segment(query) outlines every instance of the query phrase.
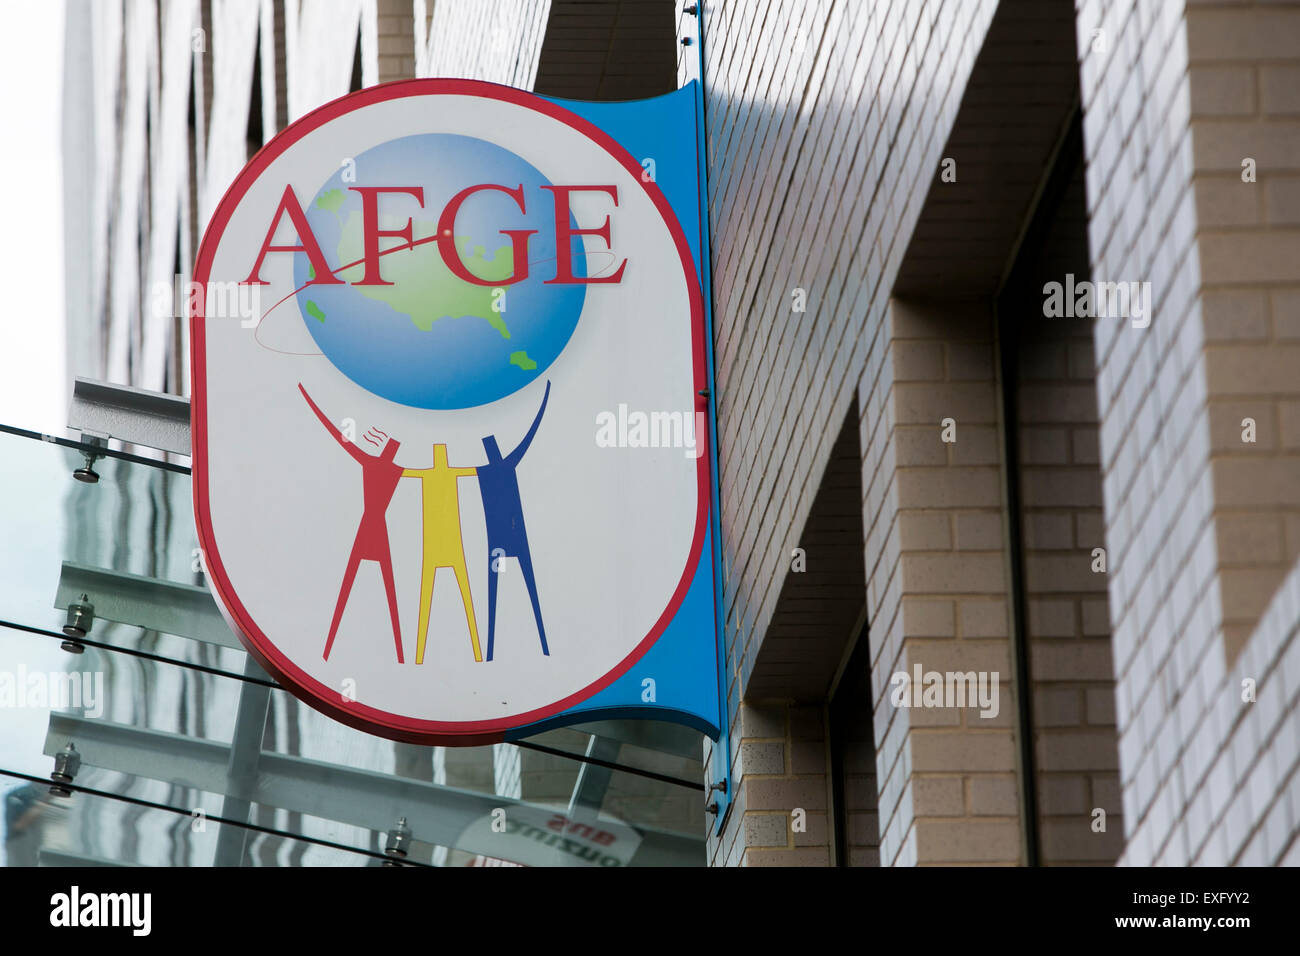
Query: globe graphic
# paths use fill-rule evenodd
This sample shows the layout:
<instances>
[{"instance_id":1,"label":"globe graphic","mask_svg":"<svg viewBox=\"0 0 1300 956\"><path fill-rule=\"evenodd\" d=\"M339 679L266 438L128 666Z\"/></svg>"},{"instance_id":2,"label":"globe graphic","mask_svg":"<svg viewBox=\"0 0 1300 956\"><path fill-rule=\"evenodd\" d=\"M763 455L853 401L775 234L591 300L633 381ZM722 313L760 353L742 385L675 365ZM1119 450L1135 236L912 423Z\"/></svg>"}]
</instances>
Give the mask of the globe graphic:
<instances>
[{"instance_id":1,"label":"globe graphic","mask_svg":"<svg viewBox=\"0 0 1300 956\"><path fill-rule=\"evenodd\" d=\"M295 252L293 272L299 313L316 344L335 367L362 388L397 403L427 409L464 409L500 400L540 377L558 357L576 328L585 297L583 284L547 284L556 274L555 204L540 171L506 149L476 138L450 134L421 134L396 139L369 149L341 167L317 192L304 212L325 258L342 284L318 284L307 253ZM408 193L378 193L379 230L399 230L411 219L413 246L401 238L385 237L379 240L381 284L358 285L365 273L362 195L350 186L422 187L423 205ZM471 274L493 285L480 285L463 280L449 269L435 240L438 219L447 203L466 187L482 183L523 189L525 212L511 196L496 190L476 191L463 202L455 219L454 240L458 257ZM536 230L527 240L528 263L515 263L511 238L503 230ZM574 277L588 275L580 237L570 237ZM527 266L527 279L507 283Z\"/></svg>"}]
</instances>

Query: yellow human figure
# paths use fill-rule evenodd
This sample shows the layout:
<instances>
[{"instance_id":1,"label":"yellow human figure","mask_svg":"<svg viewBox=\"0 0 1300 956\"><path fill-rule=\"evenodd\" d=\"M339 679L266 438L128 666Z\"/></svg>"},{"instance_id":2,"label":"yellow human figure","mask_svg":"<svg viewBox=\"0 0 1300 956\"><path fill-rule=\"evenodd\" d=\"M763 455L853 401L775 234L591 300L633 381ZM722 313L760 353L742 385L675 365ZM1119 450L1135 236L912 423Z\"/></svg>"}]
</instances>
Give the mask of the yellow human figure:
<instances>
[{"instance_id":1,"label":"yellow human figure","mask_svg":"<svg viewBox=\"0 0 1300 956\"><path fill-rule=\"evenodd\" d=\"M456 576L466 614L475 660L482 661L461 533L457 486L457 479L476 475L475 467L455 468L448 466L445 444L434 444L433 449L433 466L423 469L403 469L403 477L420 477L422 486L422 537L423 547L421 600L415 663L422 664L429 622L435 574L438 568L451 568Z\"/></svg>"}]
</instances>

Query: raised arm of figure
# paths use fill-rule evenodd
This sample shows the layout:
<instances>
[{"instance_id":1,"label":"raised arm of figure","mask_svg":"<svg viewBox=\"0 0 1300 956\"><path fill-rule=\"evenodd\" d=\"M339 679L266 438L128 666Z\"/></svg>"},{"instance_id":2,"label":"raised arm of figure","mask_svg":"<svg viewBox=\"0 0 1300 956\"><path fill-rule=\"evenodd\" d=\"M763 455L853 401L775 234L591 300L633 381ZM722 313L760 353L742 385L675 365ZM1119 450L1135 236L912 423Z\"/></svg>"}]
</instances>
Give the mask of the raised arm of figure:
<instances>
[{"instance_id":1,"label":"raised arm of figure","mask_svg":"<svg viewBox=\"0 0 1300 956\"><path fill-rule=\"evenodd\" d=\"M517 466L531 443L538 429L548 402L551 384L548 380L541 406L529 430L519 444L505 459L513 466Z\"/></svg>"},{"instance_id":2,"label":"raised arm of figure","mask_svg":"<svg viewBox=\"0 0 1300 956\"><path fill-rule=\"evenodd\" d=\"M298 388L308 404L324 426L339 444L356 460L360 463L375 456L369 455L357 447L355 443L345 439L341 432L329 419L312 399L300 382Z\"/></svg>"}]
</instances>

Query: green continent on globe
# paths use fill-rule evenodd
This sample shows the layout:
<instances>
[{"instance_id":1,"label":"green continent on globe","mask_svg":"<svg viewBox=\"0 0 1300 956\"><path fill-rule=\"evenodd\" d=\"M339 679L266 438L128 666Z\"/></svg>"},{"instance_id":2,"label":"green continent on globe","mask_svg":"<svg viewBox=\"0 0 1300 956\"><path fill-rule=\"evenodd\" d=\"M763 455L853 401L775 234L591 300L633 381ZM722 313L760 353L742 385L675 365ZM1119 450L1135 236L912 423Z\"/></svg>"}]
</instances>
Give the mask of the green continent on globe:
<instances>
[{"instance_id":1,"label":"green continent on globe","mask_svg":"<svg viewBox=\"0 0 1300 956\"><path fill-rule=\"evenodd\" d=\"M306 304L306 311L311 317L323 322L325 321L325 314L314 301L308 300Z\"/></svg>"},{"instance_id":2,"label":"green continent on globe","mask_svg":"<svg viewBox=\"0 0 1300 956\"><path fill-rule=\"evenodd\" d=\"M331 189L322 193L315 203L317 207L337 214L339 209L346 198L344 191L340 189Z\"/></svg>"},{"instance_id":3,"label":"green continent on globe","mask_svg":"<svg viewBox=\"0 0 1300 956\"><path fill-rule=\"evenodd\" d=\"M389 252L381 249L380 274L387 285L353 285L355 290L368 297L385 303L409 318L420 331L430 331L434 322L444 318L477 318L487 322L507 340L511 334L501 314L493 309L495 288L464 282L448 269L433 239L408 248L399 240L390 240L385 249L402 248ZM457 244L462 261L471 273L486 281L503 282L513 274L513 248L508 244L496 250L492 259L486 259L484 247L478 245L470 255L468 236L457 236ZM356 263L334 273L344 281L358 282L364 274L364 253L360 212L353 211L343 224L337 252L341 263ZM413 222L413 237L416 242L436 234L434 223ZM406 220L386 217L381 229L394 230L405 228Z\"/></svg>"},{"instance_id":4,"label":"green continent on globe","mask_svg":"<svg viewBox=\"0 0 1300 956\"><path fill-rule=\"evenodd\" d=\"M526 350L511 352L509 359L510 363L526 371L530 371L537 368L537 363L528 356Z\"/></svg>"}]
</instances>

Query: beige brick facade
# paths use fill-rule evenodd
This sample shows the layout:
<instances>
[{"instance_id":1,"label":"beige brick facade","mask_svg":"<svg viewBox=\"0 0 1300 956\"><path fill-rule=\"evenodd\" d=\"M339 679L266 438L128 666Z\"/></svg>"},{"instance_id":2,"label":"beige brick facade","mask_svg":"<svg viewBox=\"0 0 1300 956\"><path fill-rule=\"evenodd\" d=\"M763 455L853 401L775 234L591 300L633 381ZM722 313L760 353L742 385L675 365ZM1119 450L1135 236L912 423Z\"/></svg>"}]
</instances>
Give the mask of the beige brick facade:
<instances>
[{"instance_id":1,"label":"beige brick facade","mask_svg":"<svg viewBox=\"0 0 1300 956\"><path fill-rule=\"evenodd\" d=\"M1019 805L1014 783L1017 761L1014 699L1006 679L1000 680L997 715L981 716L974 708L898 708L891 699L890 677L898 672L982 672L1010 676L1003 521L991 313L986 307L895 300L881 332L884 354L879 370L859 387L881 411L878 421L864 420L864 461L875 465L866 485L868 636L871 646L877 740L899 745L879 753L882 864L944 863L1015 863L1021 859ZM918 369L911 359L928 353L933 359ZM945 441L943 420L951 419L950 441Z\"/></svg>"},{"instance_id":2,"label":"beige brick facade","mask_svg":"<svg viewBox=\"0 0 1300 956\"><path fill-rule=\"evenodd\" d=\"M1088 51L1081 62L1085 105L1096 118L1089 128L1090 232L1095 269L1150 278L1158 304L1150 332L1097 326L1098 384L1108 537L1114 562L1110 585L1127 843L1123 860L1132 863L1275 863L1284 859L1300 822L1295 811L1296 687L1285 678L1294 667L1296 516L1300 461L1286 427L1300 387L1292 310L1300 262L1286 198L1300 163L1300 119L1280 85L1300 60L1300 9L1291 4L1109 4L1080 4L1079 37L1103 28L1142 38L1107 55ZM1248 702L1243 680L1255 681L1254 703Z\"/></svg>"},{"instance_id":3,"label":"beige brick facade","mask_svg":"<svg viewBox=\"0 0 1300 956\"><path fill-rule=\"evenodd\" d=\"M749 65L768 62L726 39L743 35L764 43L788 10L713 9L705 25L709 40L710 119L724 533L728 552L727 631L741 691L750 680L748 643L760 642L779 597L784 551L749 546L750 540L793 540L808 517L832 426L855 395L860 407L866 624L871 658L881 863L1021 862L1023 809L1016 788L1019 732L1010 681L1004 681L997 718L979 718L973 710L906 710L889 705L889 677L920 663L924 669L1011 672L998 406L991 308L889 300L889 292L928 188L939 158L994 6L915 4L846 10L837 6L802 14L804 60L772 59L773 95L802 95L802 101L767 124L760 143L752 131L768 80ZM729 383L726 370L754 339L776 343L761 378L750 363ZM735 769L741 787L735 812L748 817L750 787L760 781L745 763L743 725ZM746 862L734 836L724 832L715 861ZM796 287L807 290L808 316L792 316L783 307ZM956 420L958 441L942 442L939 423L948 416ZM755 455L780 457L780 469L754 468ZM754 240L758 234L786 237L772 249ZM774 87L793 67L801 81ZM791 393L803 398L778 418ZM766 501L797 501L779 512ZM794 184L813 184L821 177L818 195ZM790 196L769 186L791 182Z\"/></svg>"},{"instance_id":4,"label":"beige brick facade","mask_svg":"<svg viewBox=\"0 0 1300 956\"><path fill-rule=\"evenodd\" d=\"M1288 3L1038 2L898 2L871 4L707 3L704 27L729 676L736 806L710 851L714 865L861 863L1295 863L1297 726L1295 629L1300 473L1300 5ZM860 417L863 566L862 624L848 627L805 600L789 549L820 525L839 423L854 408ZM804 757L787 715L821 711L827 740L836 734L833 699L858 627L869 645L876 793L869 812L835 804L834 769ZM926 670L998 672L1002 707L993 721L967 710L893 707L889 678L920 663ZM1082 281L1150 283L1151 314L1051 322L1041 286L1068 273ZM879 854L860 855L831 832L815 854L772 821L807 803L840 827L845 810L878 826ZM841 666L780 671L767 648L773 634L788 649L800 615L820 658L835 627ZM1063 148L1079 154L1050 231L1033 233ZM1028 288L1016 317L1004 301L1015 281ZM1083 135L1066 135L1073 98ZM957 442L940 440L943 420L955 421ZM1245 679L1254 679L1256 703L1242 701ZM955 185L938 175L951 156Z\"/></svg>"}]
</instances>

